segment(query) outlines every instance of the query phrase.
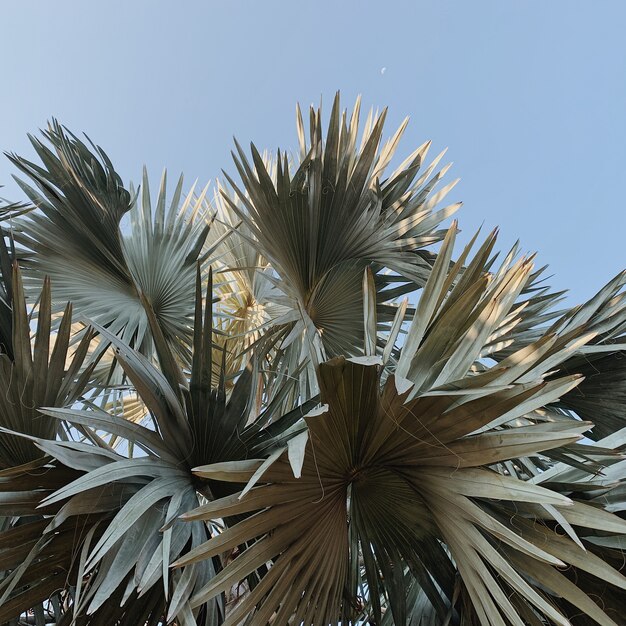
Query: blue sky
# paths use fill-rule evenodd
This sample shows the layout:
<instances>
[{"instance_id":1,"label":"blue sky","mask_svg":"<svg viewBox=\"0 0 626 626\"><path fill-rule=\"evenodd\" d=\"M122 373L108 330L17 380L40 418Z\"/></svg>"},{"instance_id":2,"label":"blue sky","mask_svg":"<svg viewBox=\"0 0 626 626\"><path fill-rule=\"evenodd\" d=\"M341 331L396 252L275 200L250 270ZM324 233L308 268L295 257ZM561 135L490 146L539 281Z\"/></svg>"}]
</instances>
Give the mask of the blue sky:
<instances>
[{"instance_id":1,"label":"blue sky","mask_svg":"<svg viewBox=\"0 0 626 626\"><path fill-rule=\"evenodd\" d=\"M362 93L365 108L389 106L388 129L390 134L406 115L412 119L399 152L404 156L426 139L433 139L433 153L446 147L453 166L448 178L462 177L449 199L465 201L458 218L466 239L483 222L485 230L501 226L500 248L508 248L518 237L525 250L538 251L539 262L550 266L554 288L570 288L572 304L592 295L602 284L626 266L625 200L622 191L626 161L626 4L623 0L587 2L569 0L343 1L294 2L269 0L245 2L114 0L104 2L9 0L3 3L0 68L0 149L32 155L26 138L54 115L75 132L85 132L106 150L125 180L138 180L144 162L155 179L165 166L172 176L184 171L187 182L214 180L222 168L233 172L230 156L233 134L244 144L252 140L261 148L296 148L294 109L297 100L305 106L323 101L327 110L338 88L347 107ZM9 162L1 159L0 181L5 196L18 199Z\"/></svg>"}]
</instances>

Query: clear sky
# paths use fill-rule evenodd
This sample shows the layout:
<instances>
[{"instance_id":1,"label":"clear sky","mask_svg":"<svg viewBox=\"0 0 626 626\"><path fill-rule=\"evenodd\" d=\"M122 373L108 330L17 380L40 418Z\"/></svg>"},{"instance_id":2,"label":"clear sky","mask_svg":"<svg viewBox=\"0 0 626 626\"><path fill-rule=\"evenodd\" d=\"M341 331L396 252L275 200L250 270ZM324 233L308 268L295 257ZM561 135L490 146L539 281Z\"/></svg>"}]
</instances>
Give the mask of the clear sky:
<instances>
[{"instance_id":1,"label":"clear sky","mask_svg":"<svg viewBox=\"0 0 626 626\"><path fill-rule=\"evenodd\" d=\"M187 181L216 179L222 168L233 172L230 155L233 134L242 142L254 141L259 148L296 148L294 106L324 102L327 110L337 88L349 107L360 92L366 108L389 105L388 133L407 115L412 119L400 152L405 155L426 139L433 139L433 153L447 146L454 165L449 176L463 179L449 198L465 202L458 216L466 237L483 222L485 229L501 226L501 247L508 247L519 237L525 250L539 251L539 262L550 264L553 287L571 289L571 304L589 296L626 265L626 226L624 188L626 157L626 1L555 0L384 0L250 1L75 0L3 0L2 5L0 69L0 149L32 155L26 138L54 115L75 132L85 132L108 153L124 179L137 181L144 162L155 180L164 166L172 176L184 171ZM0 159L0 181L5 195L18 200L9 162Z\"/></svg>"}]
</instances>

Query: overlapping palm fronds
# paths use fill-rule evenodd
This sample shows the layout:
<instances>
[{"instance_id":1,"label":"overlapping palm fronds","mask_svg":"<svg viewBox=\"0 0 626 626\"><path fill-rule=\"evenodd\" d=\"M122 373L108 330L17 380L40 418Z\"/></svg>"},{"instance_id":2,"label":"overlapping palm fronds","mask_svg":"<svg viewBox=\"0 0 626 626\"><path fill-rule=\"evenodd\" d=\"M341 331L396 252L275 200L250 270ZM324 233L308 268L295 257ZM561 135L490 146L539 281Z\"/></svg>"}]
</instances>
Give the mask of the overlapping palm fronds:
<instances>
[{"instance_id":1,"label":"overlapping palm fronds","mask_svg":"<svg viewBox=\"0 0 626 626\"><path fill-rule=\"evenodd\" d=\"M198 506L200 498L213 498L213 488L220 495L226 493L219 484L202 483L193 477L189 468L200 463L242 458L275 449L294 427L307 408L317 401L312 401L284 416L277 416L271 404L258 416L254 413L256 388L251 366L238 379L227 398L223 371L218 389L211 386L213 360L211 286L207 293L204 314L198 269L191 378L188 382L163 336L152 310L148 308L161 365L161 371L105 328L99 327L101 336L114 344L118 361L145 404L154 423L153 430L96 408L41 408L48 421L63 421L94 436L92 443L47 441L42 435L32 439L61 465L78 474L56 490L39 493L39 501L51 517L41 540L56 550L58 529L79 518L83 527L74 549L82 555L68 576L76 588L72 608L60 623L76 618L78 624L107 622L135 626L135 602L143 605L147 621L176 620L180 624L220 624L225 610L222 602L209 602L193 615L188 597L211 580L220 564L210 560L170 575L169 563L210 539L211 527L201 522L187 524L177 519L180 514ZM137 452L131 456L111 449L100 437L105 434L128 442ZM112 610L110 597L116 598L117 606Z\"/></svg>"},{"instance_id":2,"label":"overlapping palm fronds","mask_svg":"<svg viewBox=\"0 0 626 626\"><path fill-rule=\"evenodd\" d=\"M484 271L494 239L490 236L459 278L460 263L449 269L455 229L453 225L424 288L395 371L380 388L381 367L366 359L336 358L319 366L322 409L306 418L309 438L299 478L295 478L286 459L280 458L262 473L259 487L217 500L185 516L193 520L253 514L178 561L179 566L199 562L241 543L243 538L258 540L216 576L192 601L198 604L222 592L270 559L274 562L268 574L224 623L235 624L252 612L252 623L352 624L366 610L372 623L381 623L385 612L390 612L394 624L406 624L409 617L408 590L417 584L440 623L456 621L464 611L459 597L468 598L464 619L484 624L567 623L572 605L601 624L617 624L620 616L594 602L597 585L585 586L587 578L580 576L579 587L557 569L567 564L614 586L613 593L626 589L626 577L586 549L574 528L625 534L626 521L577 499L517 477L507 466L575 444L593 424L542 414L541 410L580 383L580 376L553 374L570 355L593 338L588 319L566 316L556 328L492 366L480 362L481 351L496 327L510 314L532 268L531 259L508 260L493 274ZM260 460L199 467L195 473L207 479L247 482L267 464ZM613 463L619 456L611 450L597 450ZM568 536L555 532L558 523Z\"/></svg>"},{"instance_id":3,"label":"overlapping palm fronds","mask_svg":"<svg viewBox=\"0 0 626 626\"><path fill-rule=\"evenodd\" d=\"M563 398L558 408L594 422L595 426L591 437L596 440L606 437L626 427L626 313L624 309L626 277L626 272L622 272L594 297L592 311L575 309L570 314L573 320L579 319L583 316L592 318L591 328L596 335L591 345L569 360L565 365L568 370L580 372L586 378L581 385Z\"/></svg>"},{"instance_id":4,"label":"overlapping palm fronds","mask_svg":"<svg viewBox=\"0 0 626 626\"><path fill-rule=\"evenodd\" d=\"M205 245L217 250L212 259L214 269L217 316L215 322L218 333L215 338L217 344L225 348L226 359L227 385L233 384L231 378L240 372L243 364L250 358L250 349L289 312L289 303L275 283L271 266L256 247L250 245L251 234L247 226L238 219L223 198L227 191L218 183L214 199L215 219ZM236 197L230 197L230 203L240 204ZM217 381L220 372L216 370L213 377ZM269 162L266 167L271 170Z\"/></svg>"},{"instance_id":5,"label":"overlapping palm fronds","mask_svg":"<svg viewBox=\"0 0 626 626\"><path fill-rule=\"evenodd\" d=\"M517 310L512 313L493 337L489 352L500 361L521 345L531 343L548 331L565 333L584 320L587 324L588 332L595 334L588 344L580 346L561 366L562 371L580 374L585 378L582 383L549 408L574 418L578 417L592 421L595 427L588 435L591 439L598 440L626 426L626 315L624 286L626 282L626 274L622 272L600 290L586 306L563 311L550 310L552 306L562 295L543 290L520 302Z\"/></svg>"},{"instance_id":6,"label":"overlapping palm fronds","mask_svg":"<svg viewBox=\"0 0 626 626\"><path fill-rule=\"evenodd\" d=\"M493 334L482 355L502 360L524 345L529 345L547 332L565 332L585 320L589 332L595 334L589 343L581 346L561 367L563 371L581 374L585 379L578 387L564 396L558 404L550 407L571 416L593 421L595 429L587 435L596 440L606 436L626 426L626 315L624 286L626 282L626 272L621 272L601 289L586 305L563 310L555 310L555 305L562 301L564 292L554 292L541 284L545 266L529 276L516 306ZM518 250L517 244L509 254L509 258L514 257Z\"/></svg>"},{"instance_id":7,"label":"overlapping palm fronds","mask_svg":"<svg viewBox=\"0 0 626 626\"><path fill-rule=\"evenodd\" d=\"M479 235L455 256L456 225L440 226L459 206L435 208L454 184L435 189L447 169L424 165L429 144L420 147L390 175L385 174L406 124L386 143L381 142L385 115L370 115L359 138L359 102L349 117L335 98L325 138L320 111L311 110L309 141L298 111L299 155L268 160L253 145L251 163L238 145L235 161L242 183L218 184L214 206L192 189L183 197L182 178L168 201L165 175L153 204L145 172L139 192L125 186L102 149L81 142L55 122L34 146L42 165L10 157L37 189L21 184L36 211L22 205L0 214L17 247L0 246L0 575L0 623L69 626L281 626L285 625L472 626L622 625L626 592L625 279L619 275L579 308L555 310L561 295L544 286L543 271L516 246L499 262L494 231L472 252ZM80 315L80 329L71 326L71 310Z\"/></svg>"},{"instance_id":8,"label":"overlapping palm fronds","mask_svg":"<svg viewBox=\"0 0 626 626\"><path fill-rule=\"evenodd\" d=\"M23 215L31 211L34 207L28 203L20 202L10 202L1 197L0 198L0 219L3 221L9 221L16 217ZM2 189L1 184L0 189Z\"/></svg>"},{"instance_id":9,"label":"overlapping palm fronds","mask_svg":"<svg viewBox=\"0 0 626 626\"><path fill-rule=\"evenodd\" d=\"M608 353L593 355L586 355L567 365L570 370L579 372L586 377L581 385L563 398L560 406L568 411L574 411L576 415L593 421L596 426L592 434L593 440L609 436L613 433L626 427L626 348ZM626 343L626 338L621 338L621 344Z\"/></svg>"},{"instance_id":10,"label":"overlapping palm fronds","mask_svg":"<svg viewBox=\"0 0 626 626\"><path fill-rule=\"evenodd\" d=\"M2 350L0 357L0 424L3 429L38 437L53 438L58 431L58 424L42 415L38 409L43 406L63 406L75 402L85 388L94 365L90 364L86 369L82 367L94 332L87 332L71 358L68 357L72 310L71 304L67 306L61 318L58 333L52 337L55 345L51 346L51 297L49 280L44 281L38 304L37 322L34 337L31 331L31 316L27 309L21 272L15 262L11 263L11 257L3 238L0 243L1 266L0 289L4 315ZM31 442L12 435L4 434L0 436L0 466L4 469L34 461L42 456L41 451L36 449Z\"/></svg>"},{"instance_id":11,"label":"overlapping palm fronds","mask_svg":"<svg viewBox=\"0 0 626 626\"><path fill-rule=\"evenodd\" d=\"M72 469L55 467L50 458L33 443L39 438L52 439L63 434L60 423L42 413L40 407L70 405L80 397L91 375L94 363L83 366L93 333L88 331L74 350L72 357L68 357L72 311L69 304L62 315L57 334L52 334L50 282L45 279L38 303L36 327L26 306L21 273L2 238L0 242L2 345L0 356L0 514L2 522L0 536L0 567L4 573L0 582L0 621L5 622L20 612L20 607L31 608L39 618L43 613L43 602L50 600L60 604L66 574L72 567L71 548L77 532L76 525L65 525L59 530L56 549L50 549L41 534L48 521L42 517L47 511L38 509L41 500L77 475Z\"/></svg>"}]
</instances>

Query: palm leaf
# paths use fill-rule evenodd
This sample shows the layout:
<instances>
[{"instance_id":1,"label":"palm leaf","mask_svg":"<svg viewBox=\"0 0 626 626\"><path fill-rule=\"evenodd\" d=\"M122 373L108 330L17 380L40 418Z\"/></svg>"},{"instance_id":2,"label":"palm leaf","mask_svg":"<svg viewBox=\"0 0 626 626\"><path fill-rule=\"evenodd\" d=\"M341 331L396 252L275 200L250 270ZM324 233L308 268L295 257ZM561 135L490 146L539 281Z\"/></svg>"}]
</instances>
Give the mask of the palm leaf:
<instances>
[{"instance_id":1,"label":"palm leaf","mask_svg":"<svg viewBox=\"0 0 626 626\"><path fill-rule=\"evenodd\" d=\"M432 210L453 185L431 194L447 168L431 176L439 158L418 177L429 146L425 144L413 153L395 172L383 179L383 174L395 150L406 123L388 143L380 147L385 114L376 117L363 132L361 148L356 147L359 124L359 102L348 123L346 113L341 113L338 95L334 102L325 143L322 134L321 113L311 110L310 145L301 134L301 156L293 171L288 159L279 152L271 169L252 145L252 164L238 145L235 163L244 186L241 190L229 176L237 201L223 191L224 202L246 227L240 234L270 262L279 279L273 282L285 293L280 303L288 306L292 313L276 321L291 325L291 331L284 340L285 347L305 335L320 334L322 351L327 354L354 354L362 343L360 279L366 266L372 265L376 272L378 322L390 324L394 313L387 304L403 294L423 285L431 268L421 249L441 239L437 225L457 209L456 204L437 211ZM297 362L302 350L298 343L292 348L292 362ZM388 289L391 283L384 270L393 272L394 289ZM298 111L298 128L304 127Z\"/></svg>"},{"instance_id":2,"label":"palm leaf","mask_svg":"<svg viewBox=\"0 0 626 626\"><path fill-rule=\"evenodd\" d=\"M43 611L42 603L52 597L57 599L68 571L73 568L71 550L77 531L75 521L59 528L57 545L53 549L41 532L48 522L41 515L53 513L54 509L37 509L41 499L77 476L75 471L51 465L44 451L34 445L40 439L54 439L62 434L57 421L38 410L41 405L60 406L77 401L88 383L94 363L83 366L93 332L87 331L71 357L68 353L71 322L71 306L67 306L61 319L54 347L51 346L51 306L50 283L46 278L39 301L36 327L32 322L25 300L21 272L14 262L9 281L3 273L3 288L10 317L10 337L5 342L5 350L0 356L0 405L0 514L7 517L0 538L0 556L4 573L0 586L0 620L4 622L32 607L38 615ZM5 260L9 254L3 246Z\"/></svg>"},{"instance_id":3,"label":"palm leaf","mask_svg":"<svg viewBox=\"0 0 626 626\"><path fill-rule=\"evenodd\" d=\"M283 455L268 466L264 461L228 462L196 468L195 473L206 479L238 482L255 479L264 468L255 488L215 501L189 519L208 519L251 514L176 562L179 567L197 563L247 541L256 541L195 596L191 603L200 604L246 577L271 559L273 564L264 578L230 614L224 624L235 624L246 617L261 625L273 620L310 624L353 623L357 618L361 586L367 586L373 621L380 623L384 609L392 613L395 624L408 622L407 596L414 578L443 622L455 613L455 583L445 569L458 570L472 612L481 624L524 623L519 615L528 614L567 625L573 587L554 568L568 563L623 589L626 578L606 561L591 561L577 541L569 537L558 538L567 550L546 549L545 533L553 533L554 513L570 529L581 525L614 533L626 530L626 522L611 513L595 511L554 489L543 488L509 473L505 464L571 447L591 425L566 419L546 424L539 411L580 383L579 376L554 377L552 370L593 337L587 318L559 324L564 333L550 332L490 367L478 360L487 339L512 310L532 268L530 260L506 259L497 273L485 274L491 239L480 250L459 281L448 261L456 231L453 225L423 292L396 367L405 382L391 375L380 388L381 368L368 360L336 358L319 366L319 383L326 410L305 418L309 432L300 478L295 478ZM616 623L595 602L592 584L578 596L576 606L604 625ZM434 541L446 547L438 562L424 561L425 546ZM526 520L544 534L526 533ZM540 571L546 587L537 587L536 577ZM515 554L516 568L512 568L510 554ZM353 566L362 557L363 567Z\"/></svg>"},{"instance_id":4,"label":"palm leaf","mask_svg":"<svg viewBox=\"0 0 626 626\"><path fill-rule=\"evenodd\" d=\"M90 148L54 121L43 135L52 148L47 147L43 141L30 137L43 167L15 155L10 157L14 164L29 177L36 188L20 183L30 200L39 210L15 222L15 239L26 249L20 252L27 271L27 287L32 283L36 289L45 275L52 279L54 305L71 301L77 314L97 322L146 354L151 354L151 341L146 314L141 299L142 294L150 302L165 336L180 357L188 361L190 336L189 325L193 315L195 263L207 257L200 252L209 228L203 194L195 200L193 191L182 201L182 178L178 181L168 211L166 207L167 184L164 172L154 210L151 201L147 174L145 170L140 197L127 190L103 150L94 146ZM124 215L130 218L129 233L122 224Z\"/></svg>"}]
</instances>

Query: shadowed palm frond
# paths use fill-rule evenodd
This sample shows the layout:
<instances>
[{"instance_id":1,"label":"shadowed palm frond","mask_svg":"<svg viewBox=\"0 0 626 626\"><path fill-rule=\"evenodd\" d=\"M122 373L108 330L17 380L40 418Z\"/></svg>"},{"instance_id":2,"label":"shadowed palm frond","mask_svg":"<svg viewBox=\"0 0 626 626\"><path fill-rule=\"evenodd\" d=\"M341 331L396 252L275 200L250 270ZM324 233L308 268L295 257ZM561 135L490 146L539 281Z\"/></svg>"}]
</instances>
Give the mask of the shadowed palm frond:
<instances>
[{"instance_id":1,"label":"shadowed palm frond","mask_svg":"<svg viewBox=\"0 0 626 626\"><path fill-rule=\"evenodd\" d=\"M1 197L0 198L0 220L5 221L9 221L15 217L18 217L27 213L34 209L35 207L27 203L19 202L10 202ZM0 184L0 189L3 187Z\"/></svg>"},{"instance_id":2,"label":"shadowed palm frond","mask_svg":"<svg viewBox=\"0 0 626 626\"><path fill-rule=\"evenodd\" d=\"M1 240L0 247L2 262L2 287L3 343L0 355L0 514L2 521L0 536L0 558L3 574L0 584L0 621L4 623L25 609L33 609L38 616L43 612L43 604L51 598L58 603L65 594L63 580L72 567L72 548L77 532L76 525L64 525L59 531L56 547L52 550L42 535L48 521L43 517L51 511L37 508L42 499L79 475L72 468L54 467L45 451L35 445L39 439L54 439L64 435L61 424L38 409L42 406L63 406L76 402L86 388L94 366L92 362L83 367L93 333L88 330L68 357L72 308L67 306L60 320L58 332L52 335L50 282L46 279L37 305L37 324L33 322L25 300L21 273Z\"/></svg>"},{"instance_id":3,"label":"shadowed palm frond","mask_svg":"<svg viewBox=\"0 0 626 626\"><path fill-rule=\"evenodd\" d=\"M10 360L14 359L13 342L13 324L12 301L13 297L12 274L12 267L14 260L14 251L9 249L2 234L0 237L0 353L6 354Z\"/></svg>"},{"instance_id":4,"label":"shadowed palm frond","mask_svg":"<svg viewBox=\"0 0 626 626\"><path fill-rule=\"evenodd\" d=\"M14 264L9 288L12 292L11 303L11 334L8 349L0 355L0 424L3 429L21 434L44 438L54 438L58 430L58 424L44 416L38 409L42 406L63 406L75 402L85 390L95 363L89 364L86 369L82 368L93 335L92 331L86 332L70 360L68 356L72 310L69 304L62 317L53 348L51 344L51 302L49 281L45 280L39 302L36 330L32 339L30 330L31 318L27 311L20 269ZM2 468L9 468L38 460L43 455L30 441L10 434L2 434L0 438L0 464Z\"/></svg>"},{"instance_id":5,"label":"shadowed palm frond","mask_svg":"<svg viewBox=\"0 0 626 626\"><path fill-rule=\"evenodd\" d=\"M318 400L310 400L286 415L278 415L271 404L256 415L256 387L251 365L240 375L227 397L223 370L219 387L211 387L214 354L212 318L212 291L210 281L204 308L198 267L191 379L187 383L150 307L146 304L161 364L161 371L105 328L97 327L102 336L114 345L117 359L148 411L153 424L142 425L96 408L41 408L48 421L66 423L89 434L92 442L60 442L37 437L31 440L71 477L67 481L37 494L31 506L41 505L50 517L42 535L42 544L58 551L57 536L65 537L62 531L80 523L82 530L72 549L83 556L67 576L76 590L71 612L82 624L107 618L117 625L136 626L134 605L140 603L153 619L178 620L180 624L219 624L224 616L223 602L209 602L192 614L188 598L210 581L220 567L218 558L170 574L170 563L210 539L212 526L200 521L190 524L177 519L182 513L198 507L204 500L232 492L221 484L197 480L190 471L194 465L270 453L304 428L301 418ZM108 436L129 445L113 450L102 438ZM10 616L9 610L29 608L19 604L19 594L1 615ZM109 597L117 597L118 605L113 611Z\"/></svg>"},{"instance_id":6,"label":"shadowed palm frond","mask_svg":"<svg viewBox=\"0 0 626 626\"><path fill-rule=\"evenodd\" d=\"M588 419L594 422L595 426L591 437L596 440L605 437L626 427L626 349L613 352L585 356L567 364L568 369L577 371L584 375L585 379L579 387L562 398L559 406L567 410L572 410L583 419ZM626 343L626 338L621 338L620 344Z\"/></svg>"}]
</instances>

